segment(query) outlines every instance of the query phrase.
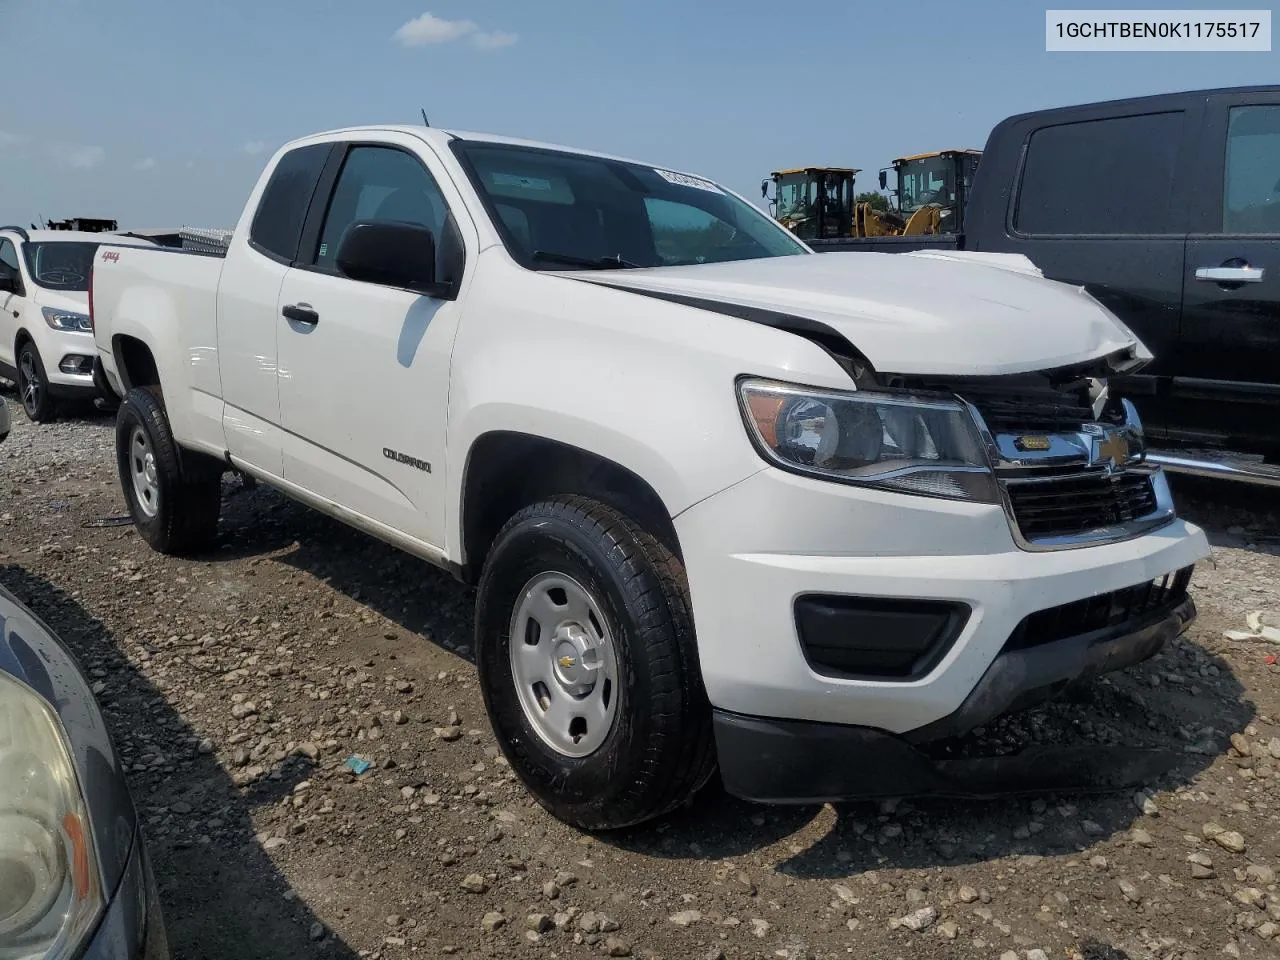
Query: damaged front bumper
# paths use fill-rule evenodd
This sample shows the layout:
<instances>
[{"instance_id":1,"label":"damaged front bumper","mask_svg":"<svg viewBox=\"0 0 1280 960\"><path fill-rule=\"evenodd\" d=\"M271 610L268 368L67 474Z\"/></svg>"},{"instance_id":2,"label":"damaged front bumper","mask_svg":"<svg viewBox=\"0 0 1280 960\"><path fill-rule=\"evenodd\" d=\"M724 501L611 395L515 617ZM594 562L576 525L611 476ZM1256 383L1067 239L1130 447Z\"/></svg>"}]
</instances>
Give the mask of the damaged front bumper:
<instances>
[{"instance_id":1,"label":"damaged front bumper","mask_svg":"<svg viewBox=\"0 0 1280 960\"><path fill-rule=\"evenodd\" d=\"M963 735L1002 715L1042 703L1070 686L1146 660L1183 632L1196 615L1194 601L1182 591L1166 606L1124 623L1043 644L1001 652L957 710L934 722L901 735L863 726L746 716L722 710L714 711L714 725L721 775L727 792L745 800L774 804L802 804L921 795L961 798L984 798L1014 793L1069 792L1123 789L1146 781L1168 770L1179 758L1175 751L1079 744L1071 747L1032 747L1010 756L934 759L925 747Z\"/></svg>"}]
</instances>

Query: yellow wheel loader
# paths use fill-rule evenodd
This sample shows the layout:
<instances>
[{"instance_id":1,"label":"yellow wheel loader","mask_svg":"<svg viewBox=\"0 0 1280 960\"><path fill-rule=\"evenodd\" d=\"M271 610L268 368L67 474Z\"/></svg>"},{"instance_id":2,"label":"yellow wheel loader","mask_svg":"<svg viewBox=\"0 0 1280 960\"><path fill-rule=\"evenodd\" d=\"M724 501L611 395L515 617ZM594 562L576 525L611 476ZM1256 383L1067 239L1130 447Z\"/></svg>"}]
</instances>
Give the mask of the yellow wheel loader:
<instances>
[{"instance_id":1,"label":"yellow wheel loader","mask_svg":"<svg viewBox=\"0 0 1280 960\"><path fill-rule=\"evenodd\" d=\"M892 165L898 183L893 192L897 214L904 222L899 234L906 236L945 233L958 233L962 230L964 207L982 151L965 148L931 152L896 158ZM879 171L879 183L882 190L888 187L888 167Z\"/></svg>"},{"instance_id":2,"label":"yellow wheel loader","mask_svg":"<svg viewBox=\"0 0 1280 960\"><path fill-rule=\"evenodd\" d=\"M850 237L853 228L854 184L858 168L805 167L775 171L761 183L761 196L770 201L770 214L802 240ZM769 198L769 186L774 184L774 196Z\"/></svg>"},{"instance_id":3,"label":"yellow wheel loader","mask_svg":"<svg viewBox=\"0 0 1280 960\"><path fill-rule=\"evenodd\" d=\"M776 219L803 240L814 240L958 233L962 227L964 204L981 151L968 149L954 149L897 158L892 164L897 180L891 209L879 209L868 201L854 202L854 184L858 168L826 167L802 167L775 171L761 183L762 196L770 201L770 212ZM888 189L888 168L880 170L879 181L882 190ZM774 197L769 197L769 184L774 185Z\"/></svg>"}]
</instances>

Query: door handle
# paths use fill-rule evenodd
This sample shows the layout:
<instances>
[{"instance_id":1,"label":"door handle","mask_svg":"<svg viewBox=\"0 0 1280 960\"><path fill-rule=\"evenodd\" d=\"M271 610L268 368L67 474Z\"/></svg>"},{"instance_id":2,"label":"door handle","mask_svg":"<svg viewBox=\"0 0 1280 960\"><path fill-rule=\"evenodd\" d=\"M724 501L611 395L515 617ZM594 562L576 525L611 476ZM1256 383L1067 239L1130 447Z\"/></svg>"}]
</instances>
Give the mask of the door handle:
<instances>
[{"instance_id":1,"label":"door handle","mask_svg":"<svg viewBox=\"0 0 1280 960\"><path fill-rule=\"evenodd\" d=\"M295 322L313 326L317 324L319 319L318 313L308 304L303 303L285 305L281 312L285 318Z\"/></svg>"},{"instance_id":2,"label":"door handle","mask_svg":"<svg viewBox=\"0 0 1280 960\"><path fill-rule=\"evenodd\" d=\"M1195 272L1195 278L1200 281L1208 281L1222 283L1255 283L1260 282L1264 279L1265 269L1248 266L1220 266L1218 267L1205 267L1197 268Z\"/></svg>"}]
</instances>

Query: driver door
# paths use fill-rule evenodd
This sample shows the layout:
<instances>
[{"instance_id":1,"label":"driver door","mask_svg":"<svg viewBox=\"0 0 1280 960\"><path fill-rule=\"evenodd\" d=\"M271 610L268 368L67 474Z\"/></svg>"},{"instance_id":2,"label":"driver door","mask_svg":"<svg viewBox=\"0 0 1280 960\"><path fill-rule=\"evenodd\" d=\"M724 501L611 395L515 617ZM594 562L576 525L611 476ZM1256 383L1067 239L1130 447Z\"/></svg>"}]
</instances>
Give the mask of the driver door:
<instances>
[{"instance_id":1,"label":"driver door","mask_svg":"<svg viewBox=\"0 0 1280 960\"><path fill-rule=\"evenodd\" d=\"M324 215L307 249L300 249L297 264L285 274L277 305L279 403L283 433L283 471L287 482L425 544L444 547L445 450L450 356L462 302L435 298L385 284L351 279L340 272L336 261L346 231L354 221L386 220L422 224L440 238L450 211L461 211L454 223L466 234L465 210L442 169L428 167L417 139L396 134L379 143L349 143L332 193L314 202Z\"/></svg>"}]
</instances>

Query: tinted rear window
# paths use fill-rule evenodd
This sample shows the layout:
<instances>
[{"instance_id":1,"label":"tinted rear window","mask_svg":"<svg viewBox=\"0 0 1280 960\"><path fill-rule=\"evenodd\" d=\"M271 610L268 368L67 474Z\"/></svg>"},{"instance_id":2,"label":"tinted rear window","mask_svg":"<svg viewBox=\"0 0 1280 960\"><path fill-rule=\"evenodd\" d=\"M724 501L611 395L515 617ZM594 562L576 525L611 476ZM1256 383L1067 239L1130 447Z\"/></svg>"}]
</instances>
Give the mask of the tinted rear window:
<instances>
[{"instance_id":1,"label":"tinted rear window","mask_svg":"<svg viewBox=\"0 0 1280 960\"><path fill-rule=\"evenodd\" d=\"M1170 203L1183 114L1179 111L1057 125L1037 130L1029 140L1014 222L1017 232L1029 235L1127 234L1160 234L1170 232Z\"/></svg>"},{"instance_id":2,"label":"tinted rear window","mask_svg":"<svg viewBox=\"0 0 1280 960\"><path fill-rule=\"evenodd\" d=\"M294 149L281 157L262 195L250 231L250 240L266 252L291 263L296 257L302 228L315 187L332 145L328 144L315 144Z\"/></svg>"}]
</instances>

